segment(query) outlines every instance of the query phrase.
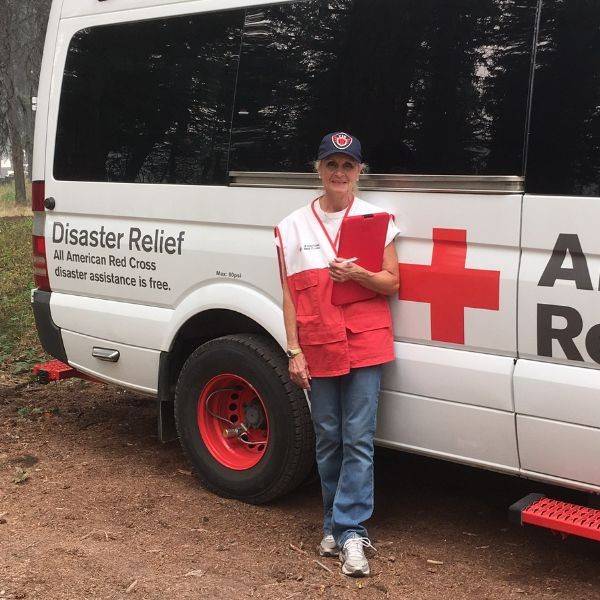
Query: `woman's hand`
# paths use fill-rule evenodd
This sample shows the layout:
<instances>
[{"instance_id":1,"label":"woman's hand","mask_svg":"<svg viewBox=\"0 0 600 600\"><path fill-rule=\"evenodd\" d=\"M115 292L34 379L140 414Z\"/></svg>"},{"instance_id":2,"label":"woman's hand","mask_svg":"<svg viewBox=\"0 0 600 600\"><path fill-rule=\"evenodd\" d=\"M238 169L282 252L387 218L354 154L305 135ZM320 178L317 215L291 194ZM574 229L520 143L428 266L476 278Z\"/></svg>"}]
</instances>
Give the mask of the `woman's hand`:
<instances>
[{"instance_id":1,"label":"woman's hand","mask_svg":"<svg viewBox=\"0 0 600 600\"><path fill-rule=\"evenodd\" d=\"M353 262L349 262L342 258L336 258L329 263L329 273L332 280L336 282L344 282L355 279L360 273L366 273L365 269L357 265Z\"/></svg>"},{"instance_id":2,"label":"woman's hand","mask_svg":"<svg viewBox=\"0 0 600 600\"><path fill-rule=\"evenodd\" d=\"M294 383L303 389L310 389L310 378L311 378L305 358L302 352L289 360L289 371L290 377Z\"/></svg>"},{"instance_id":3,"label":"woman's hand","mask_svg":"<svg viewBox=\"0 0 600 600\"><path fill-rule=\"evenodd\" d=\"M382 270L378 272L371 272L357 265L353 262L349 262L341 258L337 258L329 263L329 271L331 279L335 282L344 282L352 280L358 283L364 287L377 293L390 296L396 294L399 288L399 270L398 259L394 244L393 242L384 248Z\"/></svg>"}]
</instances>

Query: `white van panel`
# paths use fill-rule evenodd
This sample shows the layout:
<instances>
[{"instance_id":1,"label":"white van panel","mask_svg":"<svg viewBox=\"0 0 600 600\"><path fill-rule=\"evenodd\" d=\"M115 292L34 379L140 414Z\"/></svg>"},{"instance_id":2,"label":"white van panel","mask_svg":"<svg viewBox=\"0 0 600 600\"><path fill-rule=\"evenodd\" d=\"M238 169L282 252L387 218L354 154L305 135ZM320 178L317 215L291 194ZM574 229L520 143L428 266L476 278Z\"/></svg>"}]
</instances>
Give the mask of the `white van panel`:
<instances>
[{"instance_id":1,"label":"white van panel","mask_svg":"<svg viewBox=\"0 0 600 600\"><path fill-rule=\"evenodd\" d=\"M379 444L506 472L517 473L519 465L515 435L514 417L511 413L387 391L382 391L378 413L378 426L375 440Z\"/></svg>"},{"instance_id":2,"label":"white van panel","mask_svg":"<svg viewBox=\"0 0 600 600\"><path fill-rule=\"evenodd\" d=\"M79 296L54 292L51 296L50 304L53 320L57 326L91 336L126 344L135 339L136 346L152 349L163 349L165 332L173 316L173 310L140 304L112 301L93 297Z\"/></svg>"},{"instance_id":3,"label":"white van panel","mask_svg":"<svg viewBox=\"0 0 600 600\"><path fill-rule=\"evenodd\" d=\"M400 266L400 299L395 298L392 302L396 338L406 341L431 342L448 347L516 356L516 305L520 226L521 194L496 195L449 193L420 193L394 194L372 193L378 204L396 215L396 219L405 234L400 240L398 247ZM493 298L499 306L494 309L470 308L468 304L452 317L464 339L453 342L437 337L432 330L432 314L446 303L447 296L479 296L481 287L477 278L485 271L498 274L500 287ZM437 278L431 290L434 304L403 299L403 268L408 268L417 264L427 272L445 273L453 281L453 285L443 283L444 278ZM434 229L446 229L463 232L466 238L466 247L461 260L458 245L446 244L444 264L432 265L436 243L431 239ZM371 194L364 194L365 199L371 201Z\"/></svg>"},{"instance_id":4,"label":"white van panel","mask_svg":"<svg viewBox=\"0 0 600 600\"><path fill-rule=\"evenodd\" d=\"M600 402L600 373L597 369L600 346L598 335L599 308L600 243L597 233L597 224L600 219L600 198L524 195L523 207L522 257L519 278L519 355L533 360L519 360L515 372L515 401L518 441L523 470L553 477L600 485Z\"/></svg>"},{"instance_id":5,"label":"white van panel","mask_svg":"<svg viewBox=\"0 0 600 600\"><path fill-rule=\"evenodd\" d=\"M600 486L600 429L575 425L525 416L517 415L517 427L522 470L558 478Z\"/></svg>"},{"instance_id":6,"label":"white van panel","mask_svg":"<svg viewBox=\"0 0 600 600\"><path fill-rule=\"evenodd\" d=\"M556 477L525 470L521 470L520 476L532 480L541 481L548 484L565 487L578 490L589 493L600 494L600 485L594 485L577 481Z\"/></svg>"},{"instance_id":7,"label":"white van panel","mask_svg":"<svg viewBox=\"0 0 600 600\"><path fill-rule=\"evenodd\" d=\"M62 194L59 199L61 212L46 213L46 243L50 280L53 291L173 308L198 287L212 281L225 279L243 282L275 294L279 284L272 227L252 227L237 228L230 225L217 225L204 222L206 204L195 201L196 218L186 222L170 222L160 219L142 219L135 217L129 200L130 212L128 218L85 216L64 214ZM102 233L111 235L111 247L104 248L64 243L68 231L89 236ZM172 240L174 253L155 250L155 239ZM149 236L148 251L141 249L141 240ZM176 190L160 198L164 203L170 195L175 203ZM118 281L97 278L118 277Z\"/></svg>"},{"instance_id":8,"label":"white van panel","mask_svg":"<svg viewBox=\"0 0 600 600\"><path fill-rule=\"evenodd\" d=\"M431 240L432 226L447 228L468 229L467 242L476 246L488 246L505 252L508 248L519 247L520 232L521 194L493 194L430 192L402 192L402 209L396 212L396 221L402 231L410 231L411 237ZM386 209L385 199L395 195L375 191L360 194L368 201L376 197L382 199L381 206ZM424 259L431 256L429 251L423 249L415 258ZM480 268L474 261L466 267ZM492 264L498 269L497 262Z\"/></svg>"},{"instance_id":9,"label":"white van panel","mask_svg":"<svg viewBox=\"0 0 600 600\"><path fill-rule=\"evenodd\" d=\"M158 372L160 352L117 343L103 339L78 334L70 331L62 330L62 337L65 349L71 366L82 372L96 377L104 381L122 385L143 392L156 395L158 386ZM119 351L120 357L117 363L105 362L91 355L94 347L113 349Z\"/></svg>"},{"instance_id":10,"label":"white van panel","mask_svg":"<svg viewBox=\"0 0 600 600\"><path fill-rule=\"evenodd\" d=\"M586 336L589 330L600 321L600 294L599 289L600 265L600 242L597 225L600 220L600 198L588 197L544 196L524 195L523 211L522 261L519 277L519 356L534 358L538 360L557 362L598 368L599 364L591 358L586 347ZM569 360L557 340L552 341L552 356L539 356L538 340L540 335L537 313L539 304L563 307L574 315L578 312L583 322L581 333L572 339L583 361ZM557 279L553 286L538 285L549 262L560 234L578 237L592 289L578 289L572 280ZM561 329L567 325L565 317L553 317L552 328ZM567 270L573 270L573 257L568 252L561 267ZM600 353L597 341L591 341Z\"/></svg>"},{"instance_id":11,"label":"white van panel","mask_svg":"<svg viewBox=\"0 0 600 600\"><path fill-rule=\"evenodd\" d=\"M395 343L396 361L386 365L382 384L385 389L415 395L509 411L513 411L512 386L512 375L514 367L514 359L510 358L416 344Z\"/></svg>"},{"instance_id":12,"label":"white van panel","mask_svg":"<svg viewBox=\"0 0 600 600\"><path fill-rule=\"evenodd\" d=\"M152 13L159 13L154 16L166 16L176 14L184 14L188 12L209 11L216 10L233 9L250 5L257 6L264 4L272 4L276 2L282 4L293 0L257 0L250 2L246 0L119 0L118 4L114 2L100 2L96 0L64 0L62 18L67 18L113 12L130 11L136 9L153 9Z\"/></svg>"},{"instance_id":13,"label":"white van panel","mask_svg":"<svg viewBox=\"0 0 600 600\"><path fill-rule=\"evenodd\" d=\"M136 346L165 351L169 351L180 328L191 318L209 309L223 309L241 313L250 318L270 333L283 348L286 342L281 305L252 287L218 282L203 286L187 296L183 302L173 309L66 294L53 293L51 297L51 307L53 320L58 327L69 329L87 335L126 344L132 340L136 340Z\"/></svg>"},{"instance_id":14,"label":"white van panel","mask_svg":"<svg viewBox=\"0 0 600 600\"><path fill-rule=\"evenodd\" d=\"M524 196L523 216L524 220L523 227L522 244L524 248L543 249L552 249L556 240L556 234L563 232L575 232L579 235L584 250L594 255L600 255L600 239L597 234L597 223L596 219L600 214L600 198L585 196L541 196L528 194ZM598 288L598 278L593 276L593 281ZM568 222L565 218L565 211L568 207Z\"/></svg>"},{"instance_id":15,"label":"white van panel","mask_svg":"<svg viewBox=\"0 0 600 600\"><path fill-rule=\"evenodd\" d=\"M514 384L516 413L541 417L554 420L600 428L600 370L551 364L537 361L519 360L516 367Z\"/></svg>"}]
</instances>

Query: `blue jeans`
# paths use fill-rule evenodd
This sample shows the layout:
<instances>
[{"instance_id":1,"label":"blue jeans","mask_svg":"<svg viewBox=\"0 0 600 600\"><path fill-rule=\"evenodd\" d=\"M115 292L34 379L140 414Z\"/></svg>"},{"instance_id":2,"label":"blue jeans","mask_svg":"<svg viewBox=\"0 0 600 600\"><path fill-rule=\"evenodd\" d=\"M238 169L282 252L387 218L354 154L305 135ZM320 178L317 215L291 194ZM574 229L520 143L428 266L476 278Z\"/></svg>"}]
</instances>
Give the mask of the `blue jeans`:
<instances>
[{"instance_id":1,"label":"blue jeans","mask_svg":"<svg viewBox=\"0 0 600 600\"><path fill-rule=\"evenodd\" d=\"M382 369L381 365L353 369L349 374L335 377L311 378L311 406L313 423L316 436L316 457L321 480L324 509L323 534L332 534L340 548L351 535L367 536L367 531L363 524L372 516L374 501L373 439L376 425L376 416Z\"/></svg>"}]
</instances>

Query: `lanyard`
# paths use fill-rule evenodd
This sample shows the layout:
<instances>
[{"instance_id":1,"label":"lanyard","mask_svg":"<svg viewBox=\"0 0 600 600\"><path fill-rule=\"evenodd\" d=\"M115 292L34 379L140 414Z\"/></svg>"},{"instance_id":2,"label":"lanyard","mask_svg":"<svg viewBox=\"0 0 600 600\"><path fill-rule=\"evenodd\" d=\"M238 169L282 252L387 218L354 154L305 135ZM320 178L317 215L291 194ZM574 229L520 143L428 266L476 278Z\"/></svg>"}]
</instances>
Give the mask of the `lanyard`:
<instances>
[{"instance_id":1,"label":"lanyard","mask_svg":"<svg viewBox=\"0 0 600 600\"><path fill-rule=\"evenodd\" d=\"M353 196L345 212L341 223L334 240L332 240L327 229L323 223L317 212L315 208L315 204L318 200L318 198L312 202L311 207L313 213L317 221L321 227L335 254L337 257L337 249L341 232L342 226L345 219L346 219L354 201L354 197Z\"/></svg>"}]
</instances>

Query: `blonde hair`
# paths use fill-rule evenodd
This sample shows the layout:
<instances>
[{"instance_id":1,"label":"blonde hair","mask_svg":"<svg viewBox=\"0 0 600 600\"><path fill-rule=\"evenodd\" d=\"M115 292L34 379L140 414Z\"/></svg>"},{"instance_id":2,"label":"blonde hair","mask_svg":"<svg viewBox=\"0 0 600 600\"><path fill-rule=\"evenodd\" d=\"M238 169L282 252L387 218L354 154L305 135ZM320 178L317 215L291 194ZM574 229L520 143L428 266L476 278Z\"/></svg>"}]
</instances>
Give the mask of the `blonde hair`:
<instances>
[{"instance_id":1,"label":"blonde hair","mask_svg":"<svg viewBox=\"0 0 600 600\"><path fill-rule=\"evenodd\" d=\"M322 160L314 160L313 166L315 173L319 173L320 165L321 167ZM358 194L359 190L358 180L357 182L353 182L351 190L355 196ZM359 175L363 174L368 172L368 165L364 163L360 163L360 171ZM323 187L321 183L320 189Z\"/></svg>"}]
</instances>

